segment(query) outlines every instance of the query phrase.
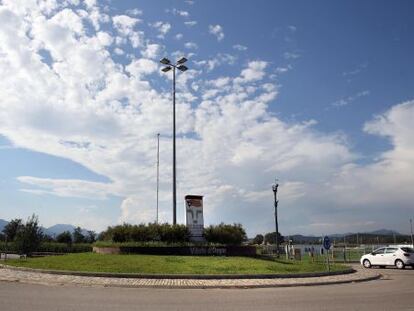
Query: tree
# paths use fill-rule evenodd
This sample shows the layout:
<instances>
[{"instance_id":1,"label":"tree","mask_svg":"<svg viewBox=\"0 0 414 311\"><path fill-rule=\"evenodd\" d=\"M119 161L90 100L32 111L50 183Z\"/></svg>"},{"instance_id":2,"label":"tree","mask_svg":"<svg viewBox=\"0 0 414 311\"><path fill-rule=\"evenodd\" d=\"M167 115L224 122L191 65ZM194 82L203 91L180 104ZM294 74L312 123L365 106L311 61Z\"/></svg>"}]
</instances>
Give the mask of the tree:
<instances>
[{"instance_id":1,"label":"tree","mask_svg":"<svg viewBox=\"0 0 414 311\"><path fill-rule=\"evenodd\" d=\"M30 256L33 252L37 250L42 240L43 234L42 230L39 226L38 221L38 217L33 214L26 222L26 223L19 226L16 234L14 239L16 248L18 249L21 254L26 254Z\"/></svg>"},{"instance_id":2,"label":"tree","mask_svg":"<svg viewBox=\"0 0 414 311\"><path fill-rule=\"evenodd\" d=\"M54 242L55 240L52 236L48 234L44 234L43 237L42 242Z\"/></svg>"},{"instance_id":3,"label":"tree","mask_svg":"<svg viewBox=\"0 0 414 311\"><path fill-rule=\"evenodd\" d=\"M89 230L86 238L86 242L89 243L94 243L96 240L97 235L96 234L94 231Z\"/></svg>"},{"instance_id":4,"label":"tree","mask_svg":"<svg viewBox=\"0 0 414 311\"><path fill-rule=\"evenodd\" d=\"M59 243L65 243L69 245L73 244L72 243L72 236L70 232L69 231L65 231L56 236L56 241Z\"/></svg>"},{"instance_id":5,"label":"tree","mask_svg":"<svg viewBox=\"0 0 414 311\"><path fill-rule=\"evenodd\" d=\"M13 219L6 225L2 231L5 235L8 241L14 241L15 238L18 231L23 225L22 219Z\"/></svg>"},{"instance_id":6,"label":"tree","mask_svg":"<svg viewBox=\"0 0 414 311\"><path fill-rule=\"evenodd\" d=\"M253 240L253 244L258 244L258 245L262 244L264 240L264 236L261 234L257 234L255 238Z\"/></svg>"},{"instance_id":7,"label":"tree","mask_svg":"<svg viewBox=\"0 0 414 311\"><path fill-rule=\"evenodd\" d=\"M264 238L265 242L265 243L270 244L276 244L276 232L270 232L272 233L267 233ZM283 243L284 241L284 237L278 231L278 240L279 244Z\"/></svg>"},{"instance_id":8,"label":"tree","mask_svg":"<svg viewBox=\"0 0 414 311\"><path fill-rule=\"evenodd\" d=\"M85 237L82 233L82 230L79 226L75 228L73 234L73 243L85 243Z\"/></svg>"},{"instance_id":9,"label":"tree","mask_svg":"<svg viewBox=\"0 0 414 311\"><path fill-rule=\"evenodd\" d=\"M212 225L204 229L204 236L207 241L211 243L228 244L232 245L236 245L240 244L247 239L246 233L241 224L235 224L231 225L222 223L216 226Z\"/></svg>"}]
</instances>

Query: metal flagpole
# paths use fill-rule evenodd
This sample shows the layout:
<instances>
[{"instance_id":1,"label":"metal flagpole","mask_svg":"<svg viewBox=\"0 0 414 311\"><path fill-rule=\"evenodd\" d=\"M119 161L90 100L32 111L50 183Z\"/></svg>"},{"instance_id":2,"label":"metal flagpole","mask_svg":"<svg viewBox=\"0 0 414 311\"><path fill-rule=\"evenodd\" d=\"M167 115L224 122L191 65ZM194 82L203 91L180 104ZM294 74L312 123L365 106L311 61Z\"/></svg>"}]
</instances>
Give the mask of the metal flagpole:
<instances>
[{"instance_id":1,"label":"metal flagpole","mask_svg":"<svg viewBox=\"0 0 414 311\"><path fill-rule=\"evenodd\" d=\"M156 222L158 225L159 219L159 183L159 143L160 133L158 133L157 136L157 191L156 200L157 198L156 207Z\"/></svg>"}]
</instances>

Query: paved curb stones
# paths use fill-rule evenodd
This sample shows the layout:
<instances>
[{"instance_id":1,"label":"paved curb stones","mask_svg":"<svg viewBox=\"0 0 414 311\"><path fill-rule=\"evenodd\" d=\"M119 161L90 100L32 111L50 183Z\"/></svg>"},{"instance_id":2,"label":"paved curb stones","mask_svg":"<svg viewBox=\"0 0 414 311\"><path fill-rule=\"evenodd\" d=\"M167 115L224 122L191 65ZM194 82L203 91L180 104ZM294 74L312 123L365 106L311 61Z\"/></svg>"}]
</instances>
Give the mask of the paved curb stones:
<instances>
[{"instance_id":1,"label":"paved curb stones","mask_svg":"<svg viewBox=\"0 0 414 311\"><path fill-rule=\"evenodd\" d=\"M177 275L156 276L152 275L141 275L125 274L121 275L97 273L73 273L69 272L40 270L24 268L19 268L2 265L0 265L0 281L6 281L50 285L67 285L113 287L154 288L196 289L198 288L256 288L328 285L358 282L374 280L380 278L382 275L376 272L357 268L357 270L349 269L340 274L336 273L331 275L317 273L295 276L290 275L282 277L274 275L241 275L224 278L220 278L220 276L203 276L197 275L196 279L189 275L185 275L185 278Z\"/></svg>"}]
</instances>

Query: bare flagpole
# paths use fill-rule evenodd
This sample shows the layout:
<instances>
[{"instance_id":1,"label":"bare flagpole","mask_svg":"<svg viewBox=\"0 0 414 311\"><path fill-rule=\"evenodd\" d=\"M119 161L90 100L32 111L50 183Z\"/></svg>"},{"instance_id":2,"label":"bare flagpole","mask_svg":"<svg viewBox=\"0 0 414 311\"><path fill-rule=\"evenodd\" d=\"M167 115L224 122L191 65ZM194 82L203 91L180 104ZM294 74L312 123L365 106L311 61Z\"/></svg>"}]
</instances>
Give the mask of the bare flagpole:
<instances>
[{"instance_id":1,"label":"bare flagpole","mask_svg":"<svg viewBox=\"0 0 414 311\"><path fill-rule=\"evenodd\" d=\"M156 206L156 222L158 225L159 219L159 183L159 143L160 133L158 133L157 136L157 190L156 201L157 199Z\"/></svg>"}]
</instances>

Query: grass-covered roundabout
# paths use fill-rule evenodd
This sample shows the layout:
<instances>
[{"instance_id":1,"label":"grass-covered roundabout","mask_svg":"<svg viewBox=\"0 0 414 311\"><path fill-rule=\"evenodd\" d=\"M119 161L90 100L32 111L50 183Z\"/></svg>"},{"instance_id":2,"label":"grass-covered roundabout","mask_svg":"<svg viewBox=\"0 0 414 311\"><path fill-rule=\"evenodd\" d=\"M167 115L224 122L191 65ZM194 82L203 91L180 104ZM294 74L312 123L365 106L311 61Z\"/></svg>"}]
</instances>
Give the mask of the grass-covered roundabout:
<instances>
[{"instance_id":1,"label":"grass-covered roundabout","mask_svg":"<svg viewBox=\"0 0 414 311\"><path fill-rule=\"evenodd\" d=\"M180 275L266 275L273 274L277 275L317 273L326 272L326 265L319 263L307 261L266 260L257 258L241 257L209 256L174 256L152 255L110 255L90 253L80 253L57 256L51 256L36 258L7 260L6 265L25 268L71 272L112 273L129 274ZM347 270L348 267L340 264L335 264L331 266L331 271L335 272Z\"/></svg>"}]
</instances>

